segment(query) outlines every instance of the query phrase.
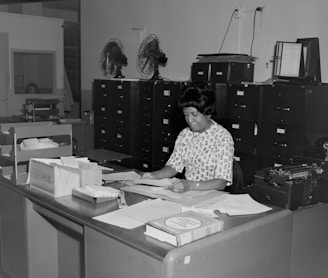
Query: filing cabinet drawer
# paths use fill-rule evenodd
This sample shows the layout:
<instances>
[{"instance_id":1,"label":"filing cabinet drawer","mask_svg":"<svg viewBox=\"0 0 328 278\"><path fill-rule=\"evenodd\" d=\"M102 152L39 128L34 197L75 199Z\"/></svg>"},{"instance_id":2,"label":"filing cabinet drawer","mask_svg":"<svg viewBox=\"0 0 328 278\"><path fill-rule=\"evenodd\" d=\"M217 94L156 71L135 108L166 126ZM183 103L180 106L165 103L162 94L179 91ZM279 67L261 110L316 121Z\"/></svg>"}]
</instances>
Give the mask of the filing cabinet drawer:
<instances>
[{"instance_id":1,"label":"filing cabinet drawer","mask_svg":"<svg viewBox=\"0 0 328 278\"><path fill-rule=\"evenodd\" d=\"M130 90L131 82L126 82L128 81L123 82L119 81L95 80L94 83L94 98L95 104L106 104L110 106L113 105L118 105L123 107L130 106Z\"/></svg>"},{"instance_id":2,"label":"filing cabinet drawer","mask_svg":"<svg viewBox=\"0 0 328 278\"><path fill-rule=\"evenodd\" d=\"M109 142L110 150L128 154L132 154L131 142L130 140L131 136L129 133L116 131L110 131L109 138L108 136Z\"/></svg>"},{"instance_id":3,"label":"filing cabinet drawer","mask_svg":"<svg viewBox=\"0 0 328 278\"><path fill-rule=\"evenodd\" d=\"M215 82L239 82L244 81L249 82L253 82L254 70L254 64L252 63L245 63L225 62L222 62L218 63L211 63L210 74L210 81Z\"/></svg>"},{"instance_id":4,"label":"filing cabinet drawer","mask_svg":"<svg viewBox=\"0 0 328 278\"><path fill-rule=\"evenodd\" d=\"M258 116L259 105L260 87L256 86L229 85L227 91L227 114L228 118L235 119L249 120L253 121L257 120Z\"/></svg>"},{"instance_id":5,"label":"filing cabinet drawer","mask_svg":"<svg viewBox=\"0 0 328 278\"><path fill-rule=\"evenodd\" d=\"M279 157L285 157L287 156L301 154L303 150L304 138L304 132L302 127L294 126L279 125L269 124L262 124L259 130L259 143L258 141L259 154L263 155L267 155Z\"/></svg>"},{"instance_id":6,"label":"filing cabinet drawer","mask_svg":"<svg viewBox=\"0 0 328 278\"><path fill-rule=\"evenodd\" d=\"M169 106L167 105L173 106L177 106L178 100L181 94L181 86L179 82L155 82L154 89L154 109L157 110L158 106L164 106L162 105Z\"/></svg>"},{"instance_id":7,"label":"filing cabinet drawer","mask_svg":"<svg viewBox=\"0 0 328 278\"><path fill-rule=\"evenodd\" d=\"M191 69L191 77L192 81L204 81L219 82L223 83L228 82L242 82L240 81L252 82L254 74L254 64L252 63L223 62L211 63L200 62L198 63L193 63Z\"/></svg>"},{"instance_id":8,"label":"filing cabinet drawer","mask_svg":"<svg viewBox=\"0 0 328 278\"><path fill-rule=\"evenodd\" d=\"M296 87L274 86L272 87L265 87L263 93L263 107L262 118L263 122L278 123L300 125L304 125L305 105L306 89L302 87Z\"/></svg>"},{"instance_id":9,"label":"filing cabinet drawer","mask_svg":"<svg viewBox=\"0 0 328 278\"><path fill-rule=\"evenodd\" d=\"M163 167L169 158L174 148L174 143L166 142L159 140L153 140L153 165L160 166L158 167Z\"/></svg>"},{"instance_id":10,"label":"filing cabinet drawer","mask_svg":"<svg viewBox=\"0 0 328 278\"><path fill-rule=\"evenodd\" d=\"M176 123L176 119L173 118L169 115L156 113L154 119L154 128L153 132L154 138L160 139L162 140L174 142L177 136L180 131L178 128L174 128Z\"/></svg>"},{"instance_id":11,"label":"filing cabinet drawer","mask_svg":"<svg viewBox=\"0 0 328 278\"><path fill-rule=\"evenodd\" d=\"M94 140L95 148L108 148L109 144L109 134L106 133L106 129L100 128L99 129L96 125L95 127L94 132Z\"/></svg>"},{"instance_id":12,"label":"filing cabinet drawer","mask_svg":"<svg viewBox=\"0 0 328 278\"><path fill-rule=\"evenodd\" d=\"M110 113L109 110L110 112L110 106L106 104L99 104L94 106L94 114L95 120L108 117Z\"/></svg>"},{"instance_id":13,"label":"filing cabinet drawer","mask_svg":"<svg viewBox=\"0 0 328 278\"><path fill-rule=\"evenodd\" d=\"M191 69L191 80L194 81L202 81L207 82L209 79L209 63L193 63Z\"/></svg>"},{"instance_id":14,"label":"filing cabinet drawer","mask_svg":"<svg viewBox=\"0 0 328 278\"><path fill-rule=\"evenodd\" d=\"M147 160L138 158L132 158L133 167L132 168L140 170L138 171L147 172L152 171L154 170L152 166L152 162L151 160Z\"/></svg>"},{"instance_id":15,"label":"filing cabinet drawer","mask_svg":"<svg viewBox=\"0 0 328 278\"><path fill-rule=\"evenodd\" d=\"M236 151L240 151L252 153L254 152L254 150L256 142L256 133L257 131L255 122L245 121L232 120L228 120L228 124L227 128L231 134L233 138L234 142L234 146Z\"/></svg>"},{"instance_id":16,"label":"filing cabinet drawer","mask_svg":"<svg viewBox=\"0 0 328 278\"><path fill-rule=\"evenodd\" d=\"M143 109L146 107L151 110L153 109L154 95L153 89L154 87L154 82L140 82L139 85L139 100L140 108Z\"/></svg>"},{"instance_id":17,"label":"filing cabinet drawer","mask_svg":"<svg viewBox=\"0 0 328 278\"><path fill-rule=\"evenodd\" d=\"M148 137L153 136L153 126L152 122L148 119L147 121L145 120L139 124L137 128L136 129L136 133L142 136Z\"/></svg>"},{"instance_id":18,"label":"filing cabinet drawer","mask_svg":"<svg viewBox=\"0 0 328 278\"><path fill-rule=\"evenodd\" d=\"M110 100L110 95L109 93L111 84L110 80L100 80L96 79L93 83L93 100L95 104L100 103L98 104L108 103Z\"/></svg>"},{"instance_id":19,"label":"filing cabinet drawer","mask_svg":"<svg viewBox=\"0 0 328 278\"><path fill-rule=\"evenodd\" d=\"M152 160L152 137L145 136L141 135L136 135L134 139L137 147L135 151L135 156L142 159L147 160Z\"/></svg>"},{"instance_id":20,"label":"filing cabinet drawer","mask_svg":"<svg viewBox=\"0 0 328 278\"><path fill-rule=\"evenodd\" d=\"M152 113L153 109L153 100L152 98L148 98L144 96L139 99L140 102L139 106L140 104L140 109L138 110L143 111L141 110L147 111L151 111Z\"/></svg>"},{"instance_id":21,"label":"filing cabinet drawer","mask_svg":"<svg viewBox=\"0 0 328 278\"><path fill-rule=\"evenodd\" d=\"M258 156L257 161L257 169L260 169L272 167L278 167L291 164L293 157L293 155L289 155L291 156L282 157L278 157L262 156Z\"/></svg>"}]
</instances>

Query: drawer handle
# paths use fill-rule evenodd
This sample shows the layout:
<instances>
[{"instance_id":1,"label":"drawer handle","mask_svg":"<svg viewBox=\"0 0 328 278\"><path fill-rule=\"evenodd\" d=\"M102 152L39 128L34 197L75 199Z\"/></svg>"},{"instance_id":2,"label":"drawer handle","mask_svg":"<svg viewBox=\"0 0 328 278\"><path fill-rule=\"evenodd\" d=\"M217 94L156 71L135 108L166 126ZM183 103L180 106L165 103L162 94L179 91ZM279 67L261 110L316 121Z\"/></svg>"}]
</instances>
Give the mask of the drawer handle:
<instances>
[{"instance_id":1,"label":"drawer handle","mask_svg":"<svg viewBox=\"0 0 328 278\"><path fill-rule=\"evenodd\" d=\"M276 110L281 111L289 112L291 110L290 107L282 107L278 106L277 105Z\"/></svg>"},{"instance_id":2,"label":"drawer handle","mask_svg":"<svg viewBox=\"0 0 328 278\"><path fill-rule=\"evenodd\" d=\"M246 108L246 104L234 104L234 106L240 108L245 109Z\"/></svg>"},{"instance_id":3,"label":"drawer handle","mask_svg":"<svg viewBox=\"0 0 328 278\"><path fill-rule=\"evenodd\" d=\"M275 146L284 147L282 148L287 148L288 144L286 143L280 143L275 141L274 144Z\"/></svg>"},{"instance_id":4,"label":"drawer handle","mask_svg":"<svg viewBox=\"0 0 328 278\"><path fill-rule=\"evenodd\" d=\"M235 141L240 142L241 142L242 139L240 138L235 138Z\"/></svg>"},{"instance_id":5,"label":"drawer handle","mask_svg":"<svg viewBox=\"0 0 328 278\"><path fill-rule=\"evenodd\" d=\"M264 196L267 201L271 201L271 197L267 194L264 195Z\"/></svg>"}]
</instances>

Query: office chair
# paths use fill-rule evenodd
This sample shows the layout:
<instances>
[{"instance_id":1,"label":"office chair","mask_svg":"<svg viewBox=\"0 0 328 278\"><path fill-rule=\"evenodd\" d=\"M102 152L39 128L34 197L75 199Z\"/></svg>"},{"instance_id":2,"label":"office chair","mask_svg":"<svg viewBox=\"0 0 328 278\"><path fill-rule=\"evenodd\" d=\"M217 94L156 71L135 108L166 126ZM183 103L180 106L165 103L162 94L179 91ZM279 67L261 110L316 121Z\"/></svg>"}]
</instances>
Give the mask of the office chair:
<instances>
[{"instance_id":1,"label":"office chair","mask_svg":"<svg viewBox=\"0 0 328 278\"><path fill-rule=\"evenodd\" d=\"M225 191L229 192L232 194L237 194L244 193L243 191L244 185L244 181L242 169L239 163L235 160L233 162L233 176L232 185L226 187Z\"/></svg>"}]
</instances>

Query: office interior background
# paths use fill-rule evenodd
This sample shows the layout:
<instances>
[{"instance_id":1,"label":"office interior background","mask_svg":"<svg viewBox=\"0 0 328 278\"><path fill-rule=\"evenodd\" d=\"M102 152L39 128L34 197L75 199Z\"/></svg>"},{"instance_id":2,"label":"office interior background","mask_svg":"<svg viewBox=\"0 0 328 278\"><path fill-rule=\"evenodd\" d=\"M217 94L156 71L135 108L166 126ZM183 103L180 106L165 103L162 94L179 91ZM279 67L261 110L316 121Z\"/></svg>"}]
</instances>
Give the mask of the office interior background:
<instances>
[{"instance_id":1,"label":"office interior background","mask_svg":"<svg viewBox=\"0 0 328 278\"><path fill-rule=\"evenodd\" d=\"M64 49L59 51L59 56L63 58L66 70L72 74L70 80L75 104L68 116L73 118L80 117L84 111L93 110L93 80L98 79L107 79L100 67L101 53L106 43L112 38L117 38L123 43L129 64L123 68L123 73L127 79L138 79L140 75L137 70L137 53L142 40L146 36L153 33L159 37L160 44L168 59L166 67L160 69L160 74L165 80L184 81L190 80L192 64L200 53L218 53L222 45L221 53L250 54L251 49L255 59L254 82L262 82L270 79L272 75L274 48L277 41L295 42L299 38L309 38L316 37L320 39L321 77L323 83L328 82L328 64L327 60L328 40L326 29L326 13L328 2L323 0L274 0L141 0L59 0L55 1L15 0L0 0L0 13L19 14L63 19L64 35L55 45L63 45ZM293 277L312 277L307 274L315 268L326 277L326 225L324 221L327 209L326 205L316 207L312 210L296 211L292 219L289 214L278 225L273 221L263 229L260 224L260 240L255 255L260 262L266 260L263 269L268 265L275 270L280 269L287 275L289 266ZM59 233L60 250L56 253L57 243L57 231L48 225L39 229L38 225L32 225L36 220L26 228L32 236L31 243L32 254L40 247L46 250L43 254L46 262L43 266L37 261L38 257L32 257L32 273L45 270L56 274L62 269L78 273L87 261L86 272L88 277L94 277L93 271L100 269L107 276L115 268L124 274L130 271L126 266L125 258L131 258L129 248L117 255L116 243L104 238L102 234L89 227L85 230L98 240L96 245L92 240L85 242L84 235L78 234L78 243L85 244L89 261L79 256L81 245L70 249L73 243L66 244L66 236ZM230 269L235 269L236 257L243 267L254 259L247 254L258 236L246 225L246 231L240 228L240 234L250 237L241 243L246 248L239 248L238 243L233 236L230 242L236 247L229 253L230 248L218 248L213 244L216 253L207 256L199 253L202 258L218 258L222 253L225 260L220 260L221 265L235 264ZM32 45L40 50L48 39L44 26L34 26L33 38L25 35L26 27L21 24L14 27L22 33L20 40L23 48ZM15 239L22 233L26 237L25 227L17 229L17 233L12 233L9 226L10 239ZM55 84L61 90L64 86L62 65L56 65L60 70L58 76L62 79ZM270 254L279 261L279 266L261 255L262 250ZM143 271L138 263L143 254L133 252L137 269ZM66 267L66 256L77 260L76 264ZM7 241L10 256L17 253L11 251L13 241ZM110 258L98 255L104 251L114 255ZM58 260L63 255L58 267L52 263L53 257ZM30 201L28 211L40 217L33 209ZM291 249L291 264L288 257L287 248ZM18 254L25 258L26 254L18 249ZM37 40L32 44L26 44L31 40ZM132 240L128 232L125 237ZM254 14L259 6L261 11ZM159 269L163 269L162 264L158 264ZM75 223L68 216L69 222ZM13 263L18 259L13 256ZM218 265L211 264L213 269ZM26 239L21 235L20 240ZM207 267L202 268L207 271Z\"/></svg>"},{"instance_id":2,"label":"office interior background","mask_svg":"<svg viewBox=\"0 0 328 278\"><path fill-rule=\"evenodd\" d=\"M0 1L0 11L50 17L62 18L66 24L73 23L80 35L80 62L77 68L80 69L80 84L75 84L74 98L75 102L71 117L79 116L83 111L92 110L92 81L97 78L106 78L100 68L101 51L107 42L112 38L118 38L123 44L128 61L128 65L122 69L126 78L140 78L136 65L137 53L142 39L147 35L154 33L159 37L161 47L166 54L168 61L166 67L161 69L161 75L164 79L182 81L190 79L191 67L192 63L196 61L197 54L204 53L217 53L222 45L221 53L233 53L250 54L252 46L252 55L256 57L254 73L254 82L261 82L271 78L272 72L274 47L277 41L295 42L299 38L319 37L320 43L321 70L322 82L327 82L328 76L327 50L328 40L326 33L326 11L328 7L328 3L323 0L308 1L304 0L278 0L274 1L264 0L205 0L201 1L193 0L182 0L178 1L164 0L123 0L119 1L97 0L90 1L84 0L36 1L27 0L7 1ZM257 7L263 7L263 11L258 13L254 21L254 12ZM239 10L231 17L235 9Z\"/></svg>"}]
</instances>

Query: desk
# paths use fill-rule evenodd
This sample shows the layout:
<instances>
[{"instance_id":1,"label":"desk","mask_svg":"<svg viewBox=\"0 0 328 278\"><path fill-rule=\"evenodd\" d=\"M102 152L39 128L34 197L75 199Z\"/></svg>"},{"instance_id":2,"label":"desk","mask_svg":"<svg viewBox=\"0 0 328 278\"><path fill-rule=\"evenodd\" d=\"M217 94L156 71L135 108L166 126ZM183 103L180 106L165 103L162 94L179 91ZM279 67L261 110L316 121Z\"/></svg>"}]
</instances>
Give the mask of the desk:
<instances>
[{"instance_id":1,"label":"desk","mask_svg":"<svg viewBox=\"0 0 328 278\"><path fill-rule=\"evenodd\" d=\"M9 253L3 253L8 277L19 278L42 278L75 277L98 278L106 277L125 278L176 278L180 277L223 278L263 278L280 278L289 277L291 256L293 223L293 213L284 209L275 209L270 212L254 216L231 217L222 216L225 222L225 228L222 232L181 247L177 248L148 237L144 235L144 227L128 230L106 224L92 219L91 217L117 209L117 201L111 201L107 203L94 204L72 196L66 196L58 198L52 198L28 187L14 185L1 178L0 183L1 193L14 196L21 202L19 215L25 215L25 221L20 222L19 230L20 236L25 237L25 243L20 246L13 244ZM0 205L1 224L8 224L11 215L17 208L17 204L11 202L6 208L6 213ZM17 267L17 261L7 260L8 256L13 259L17 254L21 258L20 262L28 271L25 276L14 271ZM324 211L328 211L328 206L323 206ZM1 242L7 242L7 238L2 238ZM328 255L326 251L319 255ZM3 222L6 215L7 223Z\"/></svg>"}]
</instances>

